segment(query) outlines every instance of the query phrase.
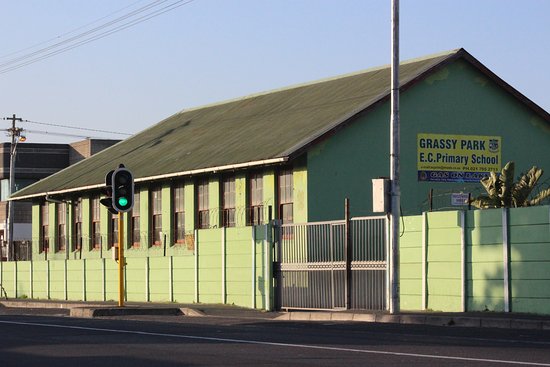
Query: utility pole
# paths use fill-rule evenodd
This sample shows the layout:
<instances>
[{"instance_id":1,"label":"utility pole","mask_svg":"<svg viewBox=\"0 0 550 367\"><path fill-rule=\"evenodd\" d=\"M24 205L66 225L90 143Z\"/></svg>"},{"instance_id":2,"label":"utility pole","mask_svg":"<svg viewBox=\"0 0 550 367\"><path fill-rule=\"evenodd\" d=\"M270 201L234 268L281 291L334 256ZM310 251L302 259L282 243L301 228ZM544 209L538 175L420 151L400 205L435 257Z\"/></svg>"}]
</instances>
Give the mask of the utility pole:
<instances>
[{"instance_id":1,"label":"utility pole","mask_svg":"<svg viewBox=\"0 0 550 367\"><path fill-rule=\"evenodd\" d=\"M11 120L12 124L11 128L7 130L11 136L10 157L9 186L8 198L15 190L15 164L16 148L23 129L19 127L16 127L16 122L23 122L22 118L17 118L14 113L13 116L4 118L4 120ZM8 207L7 228L7 257L8 261L16 259L15 258L13 239L13 226L14 208L14 204L11 200L7 202Z\"/></svg>"},{"instance_id":2,"label":"utility pole","mask_svg":"<svg viewBox=\"0 0 550 367\"><path fill-rule=\"evenodd\" d=\"M390 267L390 301L389 310L391 314L398 313L400 309L399 294L399 241L400 197L399 165L400 153L400 132L399 109L399 0L392 0L391 24L392 28L391 93L390 154L391 205L390 220L390 259L389 263Z\"/></svg>"}]
</instances>

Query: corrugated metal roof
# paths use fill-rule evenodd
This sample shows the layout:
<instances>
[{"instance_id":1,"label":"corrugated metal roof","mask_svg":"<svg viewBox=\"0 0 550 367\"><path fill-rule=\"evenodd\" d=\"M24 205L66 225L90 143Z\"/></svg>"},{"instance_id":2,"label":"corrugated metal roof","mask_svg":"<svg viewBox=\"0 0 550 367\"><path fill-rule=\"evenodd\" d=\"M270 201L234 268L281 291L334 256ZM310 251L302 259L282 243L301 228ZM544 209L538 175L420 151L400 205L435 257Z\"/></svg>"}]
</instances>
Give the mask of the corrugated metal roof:
<instances>
[{"instance_id":1,"label":"corrugated metal roof","mask_svg":"<svg viewBox=\"0 0 550 367\"><path fill-rule=\"evenodd\" d=\"M385 66L338 77L264 93L224 102L182 111L135 135L87 159L42 180L14 194L12 198L22 198L103 186L105 174L122 163L132 171L137 181L151 179L163 175L175 176L251 162L282 161L314 140L338 126L352 116L388 96L390 91L390 66ZM423 76L428 71L466 52L462 49L400 63L400 82L403 86Z\"/></svg>"}]
</instances>

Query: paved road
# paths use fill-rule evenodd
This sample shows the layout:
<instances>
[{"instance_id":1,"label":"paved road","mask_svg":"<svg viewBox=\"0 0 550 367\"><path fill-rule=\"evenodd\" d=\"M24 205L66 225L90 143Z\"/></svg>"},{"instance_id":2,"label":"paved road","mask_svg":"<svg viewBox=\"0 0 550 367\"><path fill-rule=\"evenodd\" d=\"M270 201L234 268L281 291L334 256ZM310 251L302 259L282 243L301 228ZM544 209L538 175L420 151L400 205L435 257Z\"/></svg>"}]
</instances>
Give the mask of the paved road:
<instances>
[{"instance_id":1,"label":"paved road","mask_svg":"<svg viewBox=\"0 0 550 367\"><path fill-rule=\"evenodd\" d=\"M314 366L531 366L550 366L550 331L458 328L411 325L359 323L287 322L262 319L227 317L191 317L177 316L88 319L68 318L64 310L48 310L49 315L33 310L16 310L0 307L0 363L1 367L16 366L54 366L58 367L117 366Z\"/></svg>"}]
</instances>

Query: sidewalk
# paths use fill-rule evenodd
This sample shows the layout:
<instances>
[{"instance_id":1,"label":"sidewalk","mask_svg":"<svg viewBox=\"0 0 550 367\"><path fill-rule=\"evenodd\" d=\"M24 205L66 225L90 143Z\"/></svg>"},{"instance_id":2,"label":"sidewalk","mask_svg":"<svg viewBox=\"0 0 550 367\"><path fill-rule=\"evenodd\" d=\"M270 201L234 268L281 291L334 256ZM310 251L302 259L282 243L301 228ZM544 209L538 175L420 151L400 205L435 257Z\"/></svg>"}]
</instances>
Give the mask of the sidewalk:
<instances>
[{"instance_id":1,"label":"sidewalk","mask_svg":"<svg viewBox=\"0 0 550 367\"><path fill-rule=\"evenodd\" d=\"M304 311L268 312L229 305L213 304L184 304L127 302L124 307L118 307L116 302L89 302L67 301L31 300L0 300L0 307L41 309L48 308L60 308L70 310L70 316L87 318L94 317L143 315L168 316L180 315L190 317L223 317L253 319L271 321L292 321L353 322L381 323L416 324L436 326L472 327L493 328L543 330L550 330L550 316L527 314L483 312L450 313L428 312L403 312L393 315L382 312L372 312L361 310L333 311Z\"/></svg>"}]
</instances>

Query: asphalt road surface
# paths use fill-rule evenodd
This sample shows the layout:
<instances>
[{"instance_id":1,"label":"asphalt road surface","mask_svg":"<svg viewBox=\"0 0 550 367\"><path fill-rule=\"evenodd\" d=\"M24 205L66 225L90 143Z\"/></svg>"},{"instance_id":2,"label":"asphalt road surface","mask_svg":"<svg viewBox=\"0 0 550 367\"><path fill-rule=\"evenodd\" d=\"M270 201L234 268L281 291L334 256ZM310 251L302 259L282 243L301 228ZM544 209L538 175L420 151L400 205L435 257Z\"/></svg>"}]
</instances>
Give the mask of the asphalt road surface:
<instances>
[{"instance_id":1,"label":"asphalt road surface","mask_svg":"<svg viewBox=\"0 0 550 367\"><path fill-rule=\"evenodd\" d=\"M193 317L177 316L88 319L68 318L64 310L21 310L0 308L0 366L54 366L59 367L118 366L317 366L550 366L550 331L464 328L390 324L318 322L295 322L224 317Z\"/></svg>"}]
</instances>

